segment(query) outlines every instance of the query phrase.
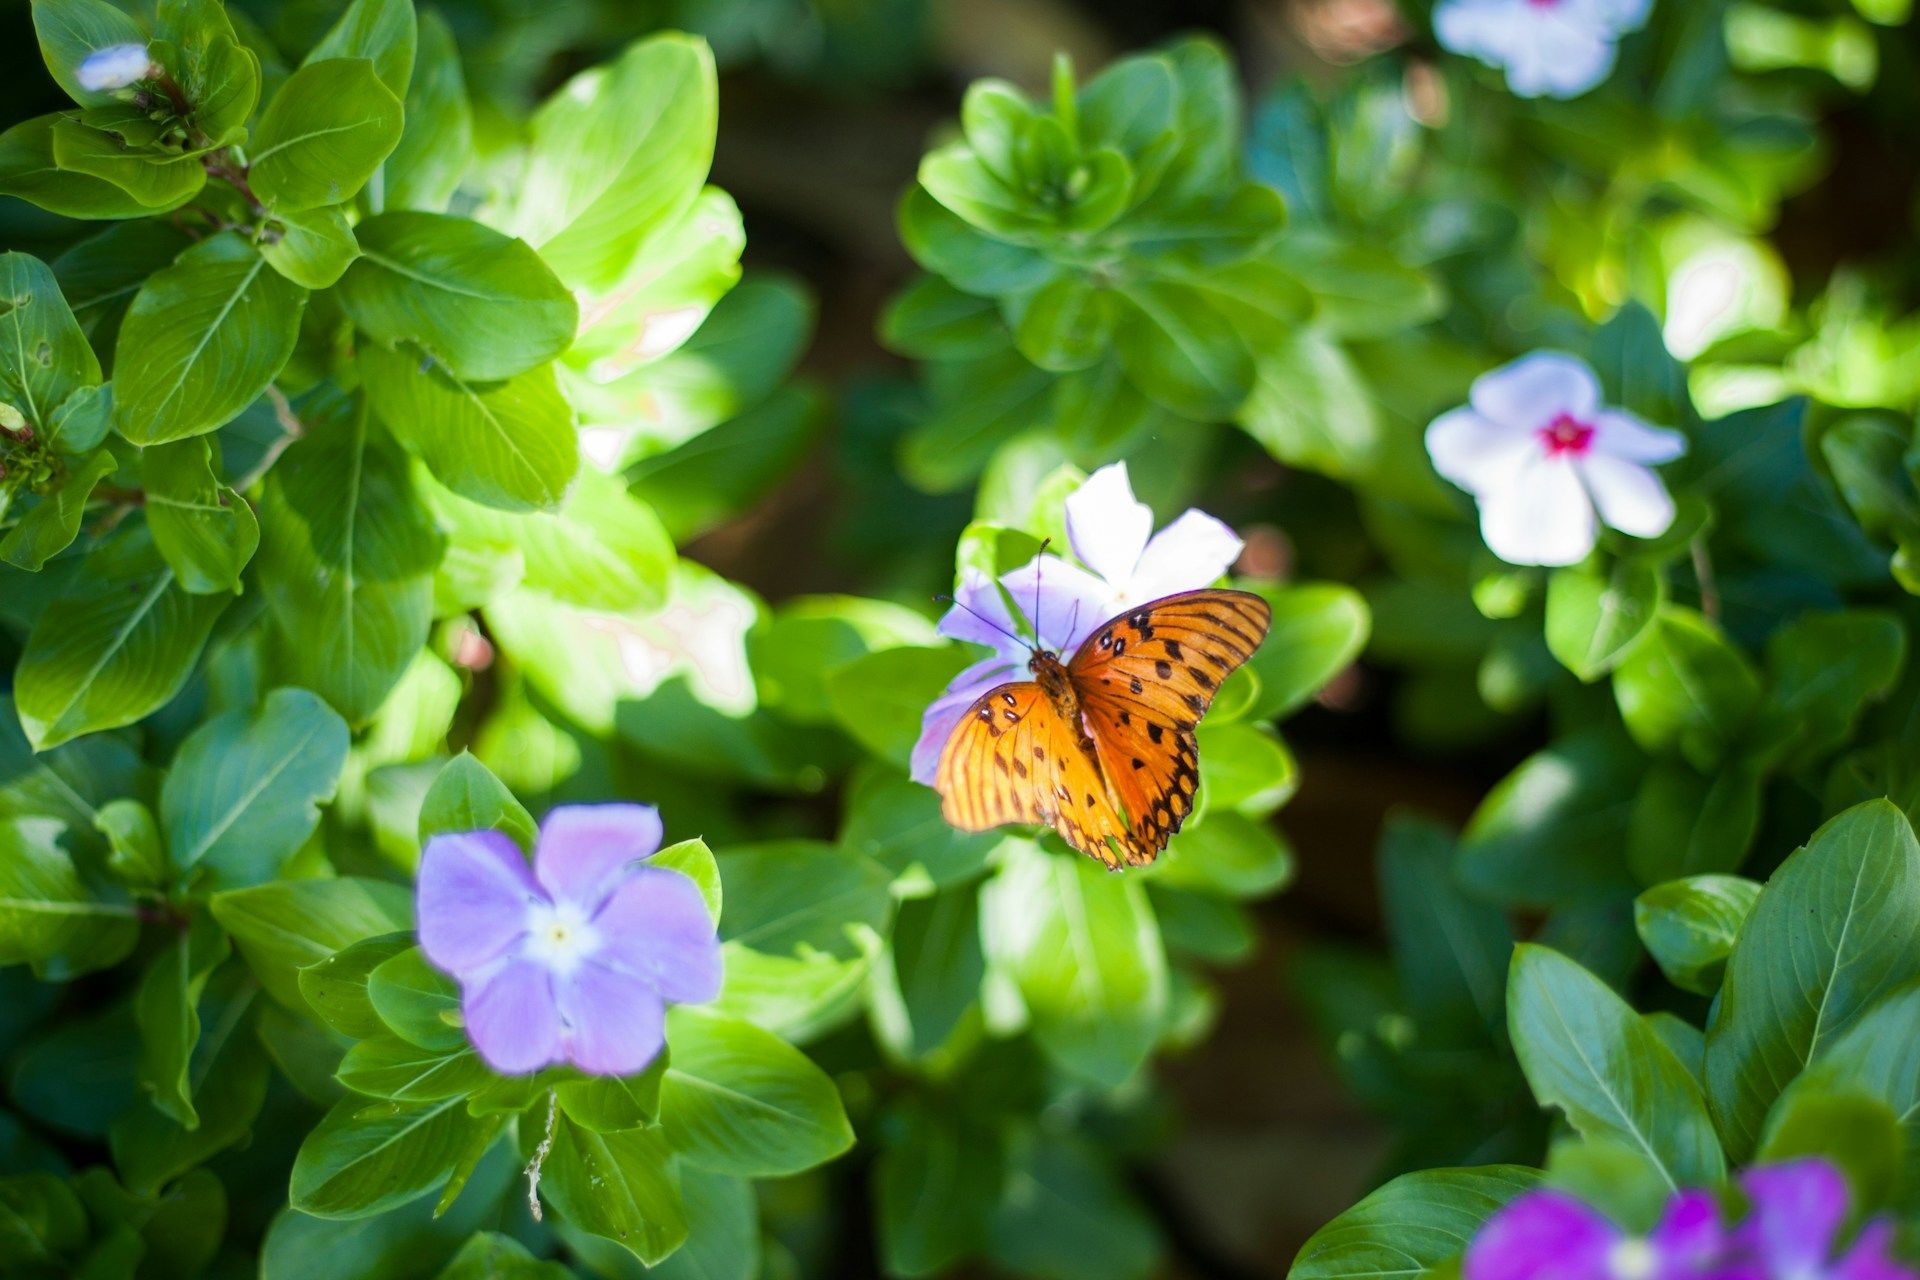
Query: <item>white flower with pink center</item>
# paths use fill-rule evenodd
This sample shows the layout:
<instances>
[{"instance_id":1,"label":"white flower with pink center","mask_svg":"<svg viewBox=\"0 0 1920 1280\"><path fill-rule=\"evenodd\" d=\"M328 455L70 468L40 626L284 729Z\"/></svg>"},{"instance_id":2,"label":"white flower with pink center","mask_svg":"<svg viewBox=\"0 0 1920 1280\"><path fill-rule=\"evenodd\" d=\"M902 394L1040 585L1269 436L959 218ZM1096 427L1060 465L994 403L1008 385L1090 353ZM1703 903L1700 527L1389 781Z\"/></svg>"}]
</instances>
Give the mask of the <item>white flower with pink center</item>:
<instances>
[{"instance_id":1,"label":"white flower with pink center","mask_svg":"<svg viewBox=\"0 0 1920 1280\"><path fill-rule=\"evenodd\" d=\"M1674 502L1652 466L1674 460L1685 452L1685 439L1675 431L1651 426L1626 411L1602 406L1599 379L1586 363L1568 354L1537 351L1476 379L1467 405L1442 415L1427 428L1426 445L1437 472L1476 497L1484 541L1499 558L1513 564L1558 566L1579 563L1593 550L1601 523L1638 538L1653 538L1667 531L1674 517Z\"/></svg>"},{"instance_id":2,"label":"white flower with pink center","mask_svg":"<svg viewBox=\"0 0 1920 1280\"><path fill-rule=\"evenodd\" d=\"M1601 84L1613 70L1618 39L1646 23L1652 0L1440 0L1433 13L1434 32L1442 47L1504 71L1511 92L1524 97L1573 98Z\"/></svg>"}]
</instances>

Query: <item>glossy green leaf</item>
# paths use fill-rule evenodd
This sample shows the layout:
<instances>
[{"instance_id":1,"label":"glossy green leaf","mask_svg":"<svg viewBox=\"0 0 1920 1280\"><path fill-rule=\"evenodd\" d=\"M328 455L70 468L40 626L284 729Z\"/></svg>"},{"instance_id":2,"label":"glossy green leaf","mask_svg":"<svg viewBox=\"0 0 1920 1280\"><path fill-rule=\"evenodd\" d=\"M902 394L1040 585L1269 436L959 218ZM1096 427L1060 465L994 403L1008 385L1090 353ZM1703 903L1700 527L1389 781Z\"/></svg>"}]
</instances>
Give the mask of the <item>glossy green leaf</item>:
<instances>
[{"instance_id":1,"label":"glossy green leaf","mask_svg":"<svg viewBox=\"0 0 1920 1280\"><path fill-rule=\"evenodd\" d=\"M369 1000L385 1026L406 1042L421 1048L441 1052L455 1052L466 1043L460 1012L460 994L456 982L433 967L417 948L401 952L375 966L368 975L366 989Z\"/></svg>"},{"instance_id":2,"label":"glossy green leaf","mask_svg":"<svg viewBox=\"0 0 1920 1280\"><path fill-rule=\"evenodd\" d=\"M539 1192L569 1223L592 1234L612 1240L649 1265L659 1262L686 1240L687 1224L670 1147L658 1129L639 1129L603 1134L582 1128L563 1116L544 1170Z\"/></svg>"},{"instance_id":3,"label":"glossy green leaf","mask_svg":"<svg viewBox=\"0 0 1920 1280\"><path fill-rule=\"evenodd\" d=\"M373 339L389 346L413 342L458 376L479 382L505 379L551 360L572 342L578 320L576 301L529 245L468 219L426 212L390 212L364 220L354 230L362 253L338 284L340 302L350 318Z\"/></svg>"},{"instance_id":4,"label":"glossy green leaf","mask_svg":"<svg viewBox=\"0 0 1920 1280\"><path fill-rule=\"evenodd\" d=\"M1710 770L1737 747L1760 698L1759 680L1746 658L1708 618L1670 605L1661 611L1645 637L1617 666L1613 687L1622 717L1636 742L1652 754L1678 753L1701 770Z\"/></svg>"},{"instance_id":5,"label":"glossy green leaf","mask_svg":"<svg viewBox=\"0 0 1920 1280\"><path fill-rule=\"evenodd\" d=\"M1439 1268L1457 1258L1482 1224L1509 1201L1538 1184L1538 1171L1518 1165L1490 1165L1477 1168L1446 1168L1422 1170L1395 1178L1322 1227L1304 1244L1288 1272L1292 1280L1401 1280Z\"/></svg>"},{"instance_id":6,"label":"glossy green leaf","mask_svg":"<svg viewBox=\"0 0 1920 1280\"><path fill-rule=\"evenodd\" d=\"M56 410L74 391L100 382L101 368L64 296L52 268L24 252L0 253L0 297L7 304L0 316L0 396L18 409L35 433L49 429Z\"/></svg>"},{"instance_id":7,"label":"glossy green leaf","mask_svg":"<svg viewBox=\"0 0 1920 1280\"><path fill-rule=\"evenodd\" d=\"M193 1105L188 1067L201 1031L199 1004L211 971L231 953L231 943L211 917L201 912L149 962L136 992L134 1010L141 1037L141 1084L151 1095L155 1108L187 1129L197 1128L200 1121Z\"/></svg>"},{"instance_id":8,"label":"glossy green leaf","mask_svg":"<svg viewBox=\"0 0 1920 1280\"><path fill-rule=\"evenodd\" d=\"M211 899L211 909L266 990L287 1007L301 1012L309 1008L301 992L299 971L362 940L413 927L412 893L400 886L362 878L342 877L318 880L285 880L218 894Z\"/></svg>"},{"instance_id":9,"label":"glossy green leaf","mask_svg":"<svg viewBox=\"0 0 1920 1280\"><path fill-rule=\"evenodd\" d=\"M468 1128L475 1123L466 1113L460 1097L414 1106L349 1098L338 1103L305 1138L294 1161L288 1198L294 1209L319 1217L360 1217L384 1212L435 1189L450 1175Z\"/></svg>"},{"instance_id":10,"label":"glossy green leaf","mask_svg":"<svg viewBox=\"0 0 1920 1280\"><path fill-rule=\"evenodd\" d=\"M405 94L405 127L400 141L386 163L385 202L393 207L443 212L457 187L470 156L472 144L472 117L455 39L444 18L434 11L418 17L417 56Z\"/></svg>"},{"instance_id":11,"label":"glossy green leaf","mask_svg":"<svg viewBox=\"0 0 1920 1280\"><path fill-rule=\"evenodd\" d=\"M86 56L96 50L124 43L146 44L146 35L129 15L103 0L36 0L31 7L35 31L45 65L59 86L81 105L101 105L115 100L110 92L84 89L77 74Z\"/></svg>"},{"instance_id":12,"label":"glossy green leaf","mask_svg":"<svg viewBox=\"0 0 1920 1280\"><path fill-rule=\"evenodd\" d=\"M1660 883L1640 894L1635 901L1635 926L1643 943L1670 981L1686 990L1710 997L1717 991L1727 958L1731 955L1739 930L1761 891L1759 883L1736 876L1708 874Z\"/></svg>"},{"instance_id":13,"label":"glossy green leaf","mask_svg":"<svg viewBox=\"0 0 1920 1280\"><path fill-rule=\"evenodd\" d=\"M101 450L73 466L55 487L41 496L0 539L0 560L29 572L36 572L76 540L87 506L97 485L115 470L118 462L109 450Z\"/></svg>"},{"instance_id":14,"label":"glossy green leaf","mask_svg":"<svg viewBox=\"0 0 1920 1280\"><path fill-rule=\"evenodd\" d=\"M268 224L268 233L259 240L259 251L273 269L296 284L309 289L324 289L335 285L359 254L359 244L341 207L326 205L302 211L290 211L277 206Z\"/></svg>"},{"instance_id":15,"label":"glossy green leaf","mask_svg":"<svg viewBox=\"0 0 1920 1280\"><path fill-rule=\"evenodd\" d=\"M356 195L397 144L401 135L403 107L399 98L381 82L373 62L363 57L340 57L308 62L287 79L259 120L249 146L249 182L259 199L273 210L292 213L340 203Z\"/></svg>"},{"instance_id":16,"label":"glossy green leaf","mask_svg":"<svg viewBox=\"0 0 1920 1280\"><path fill-rule=\"evenodd\" d=\"M259 523L249 502L217 478L215 441L204 436L146 448L141 455L141 480L147 519L155 544L185 590L197 594L235 593L241 589L240 575L259 546Z\"/></svg>"},{"instance_id":17,"label":"glossy green leaf","mask_svg":"<svg viewBox=\"0 0 1920 1280\"><path fill-rule=\"evenodd\" d=\"M38 972L57 979L112 965L126 956L137 937L135 910L130 903L96 895L83 881L70 855L56 843L62 831L60 822L45 818L13 817L0 822L0 964L32 963Z\"/></svg>"},{"instance_id":18,"label":"glossy green leaf","mask_svg":"<svg viewBox=\"0 0 1920 1280\"><path fill-rule=\"evenodd\" d=\"M742 1177L778 1177L797 1173L833 1158L853 1145L853 1132L832 1079L800 1052L769 1033L747 1023L677 1008L669 1013L668 1035L671 1057L661 1091L662 1122L671 1145L688 1164Z\"/></svg>"},{"instance_id":19,"label":"glossy green leaf","mask_svg":"<svg viewBox=\"0 0 1920 1280\"><path fill-rule=\"evenodd\" d=\"M505 833L524 849L532 849L537 831L532 817L498 778L472 755L464 751L448 763L434 779L421 805L418 832L423 843L431 836L445 832L463 832L492 829Z\"/></svg>"},{"instance_id":20,"label":"glossy green leaf","mask_svg":"<svg viewBox=\"0 0 1920 1280\"><path fill-rule=\"evenodd\" d=\"M1549 578L1546 608L1546 641L1556 658L1583 681L1592 682L1616 667L1653 623L1665 597L1664 580L1654 567L1636 558L1615 561L1605 574L1581 568L1558 569Z\"/></svg>"},{"instance_id":21,"label":"glossy green leaf","mask_svg":"<svg viewBox=\"0 0 1920 1280\"><path fill-rule=\"evenodd\" d=\"M293 353L306 292L268 268L260 254L236 233L222 232L199 242L147 280L133 300L119 334L114 365L115 420L121 433L136 444L157 444L211 431L231 420L265 391Z\"/></svg>"},{"instance_id":22,"label":"glossy green leaf","mask_svg":"<svg viewBox=\"0 0 1920 1280\"><path fill-rule=\"evenodd\" d=\"M305 69L323 60L346 59L369 59L381 83L396 97L408 93L416 58L416 22L412 0L352 0L329 30L311 50L302 64Z\"/></svg>"},{"instance_id":23,"label":"glossy green leaf","mask_svg":"<svg viewBox=\"0 0 1920 1280\"><path fill-rule=\"evenodd\" d=\"M395 932L360 938L328 956L298 968L297 987L307 1007L332 1029L357 1040L367 1041L388 1033L366 990L372 969L412 947L414 940L411 932Z\"/></svg>"}]
</instances>

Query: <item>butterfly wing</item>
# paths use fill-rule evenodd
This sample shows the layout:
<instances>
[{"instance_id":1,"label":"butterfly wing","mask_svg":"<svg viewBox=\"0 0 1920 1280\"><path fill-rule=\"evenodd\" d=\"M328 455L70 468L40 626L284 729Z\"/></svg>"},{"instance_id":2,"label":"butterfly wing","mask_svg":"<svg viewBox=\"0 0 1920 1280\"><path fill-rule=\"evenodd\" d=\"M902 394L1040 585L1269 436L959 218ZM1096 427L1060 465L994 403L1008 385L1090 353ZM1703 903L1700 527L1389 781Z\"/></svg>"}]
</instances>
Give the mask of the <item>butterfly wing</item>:
<instances>
[{"instance_id":1,"label":"butterfly wing","mask_svg":"<svg viewBox=\"0 0 1920 1280\"><path fill-rule=\"evenodd\" d=\"M1260 596L1233 590L1200 590L1162 598L1114 618L1085 640L1067 668L1104 772L1131 828L1132 843L1146 852L1140 861L1149 862L1159 853L1192 810L1199 777L1195 727L1210 706L1221 682L1250 657L1267 635L1272 611Z\"/></svg>"},{"instance_id":2,"label":"butterfly wing","mask_svg":"<svg viewBox=\"0 0 1920 1280\"><path fill-rule=\"evenodd\" d=\"M1130 836L1083 735L1061 718L1036 682L1014 682L992 688L971 706L950 735L938 766L934 785L941 796L943 818L959 829L977 831L1009 824L1048 824L1075 848L1113 867L1120 862L1108 839L1119 840L1129 862L1134 856Z\"/></svg>"}]
</instances>

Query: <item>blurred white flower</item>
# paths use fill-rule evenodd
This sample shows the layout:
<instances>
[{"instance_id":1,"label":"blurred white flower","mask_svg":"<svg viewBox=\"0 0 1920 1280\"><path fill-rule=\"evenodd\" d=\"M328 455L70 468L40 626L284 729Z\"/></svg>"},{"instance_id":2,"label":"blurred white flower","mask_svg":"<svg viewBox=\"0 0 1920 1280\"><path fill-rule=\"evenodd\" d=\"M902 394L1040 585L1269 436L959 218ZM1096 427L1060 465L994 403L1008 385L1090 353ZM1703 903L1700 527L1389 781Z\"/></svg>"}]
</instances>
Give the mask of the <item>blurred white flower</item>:
<instances>
[{"instance_id":1,"label":"blurred white flower","mask_svg":"<svg viewBox=\"0 0 1920 1280\"><path fill-rule=\"evenodd\" d=\"M1603 83L1614 67L1618 38L1644 25L1653 0L1440 0L1433 13L1434 32L1442 47L1504 70L1510 90L1518 96L1573 98Z\"/></svg>"},{"instance_id":2,"label":"blurred white flower","mask_svg":"<svg viewBox=\"0 0 1920 1280\"><path fill-rule=\"evenodd\" d=\"M1582 360L1557 352L1535 352L1478 378L1470 390L1470 404L1441 415L1428 428L1425 441L1436 471L1477 498L1484 541L1501 560L1520 565L1569 565L1583 560L1593 548L1601 523L1641 539L1659 536L1673 523L1674 503L1652 465L1671 461L1686 451L1681 434L1649 425L1626 411L1603 407L1597 376Z\"/></svg>"},{"instance_id":3,"label":"blurred white flower","mask_svg":"<svg viewBox=\"0 0 1920 1280\"><path fill-rule=\"evenodd\" d=\"M146 44L124 43L94 50L85 57L77 70L76 77L81 88L90 92L104 92L123 88L147 77L152 67Z\"/></svg>"},{"instance_id":4,"label":"blurred white flower","mask_svg":"<svg viewBox=\"0 0 1920 1280\"><path fill-rule=\"evenodd\" d=\"M1107 616L1162 597L1207 586L1222 577L1238 557L1245 544L1226 524L1197 509L1190 509L1156 533L1151 508L1135 499L1124 461L1097 469L1065 502L1069 541L1077 558L1095 572L1108 586Z\"/></svg>"}]
</instances>

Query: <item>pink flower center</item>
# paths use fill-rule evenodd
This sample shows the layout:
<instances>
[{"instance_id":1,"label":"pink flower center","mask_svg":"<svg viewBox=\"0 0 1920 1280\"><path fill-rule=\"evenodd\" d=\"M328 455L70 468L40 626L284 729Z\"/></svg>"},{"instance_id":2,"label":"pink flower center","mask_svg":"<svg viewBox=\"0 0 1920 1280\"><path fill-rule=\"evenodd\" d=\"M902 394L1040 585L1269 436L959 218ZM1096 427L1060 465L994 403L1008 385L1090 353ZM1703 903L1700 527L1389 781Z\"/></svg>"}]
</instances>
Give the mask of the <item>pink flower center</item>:
<instances>
[{"instance_id":1,"label":"pink flower center","mask_svg":"<svg viewBox=\"0 0 1920 1280\"><path fill-rule=\"evenodd\" d=\"M1569 414L1561 413L1537 431L1549 458L1571 455L1579 458L1589 452L1594 432L1594 427L1575 418ZM1540 0L1529 0L1536 4Z\"/></svg>"}]
</instances>

